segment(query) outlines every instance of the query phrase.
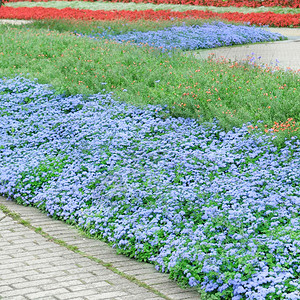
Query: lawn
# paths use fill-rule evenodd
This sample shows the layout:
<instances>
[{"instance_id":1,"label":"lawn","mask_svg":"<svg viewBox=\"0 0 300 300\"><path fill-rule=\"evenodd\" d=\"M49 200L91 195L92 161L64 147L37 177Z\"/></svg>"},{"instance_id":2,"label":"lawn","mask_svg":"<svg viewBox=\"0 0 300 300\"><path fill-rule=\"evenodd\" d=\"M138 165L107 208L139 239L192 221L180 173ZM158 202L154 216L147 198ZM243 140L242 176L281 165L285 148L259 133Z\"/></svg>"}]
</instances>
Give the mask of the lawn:
<instances>
[{"instance_id":1,"label":"lawn","mask_svg":"<svg viewBox=\"0 0 300 300\"><path fill-rule=\"evenodd\" d=\"M300 92L300 74L254 65L251 61L244 63L217 61L212 58L203 61L186 54L185 50L279 39L284 38L257 27L200 19L168 20L117 20L95 21L50 19L37 21L23 26L1 25L0 60L0 193L22 204L35 206L52 216L74 225L94 237L105 240L120 252L136 259L153 263L158 271L166 272L181 285L197 288L202 299L300 299L300 264L298 259L300 250L300 154L299 150Z\"/></svg>"}]
</instances>

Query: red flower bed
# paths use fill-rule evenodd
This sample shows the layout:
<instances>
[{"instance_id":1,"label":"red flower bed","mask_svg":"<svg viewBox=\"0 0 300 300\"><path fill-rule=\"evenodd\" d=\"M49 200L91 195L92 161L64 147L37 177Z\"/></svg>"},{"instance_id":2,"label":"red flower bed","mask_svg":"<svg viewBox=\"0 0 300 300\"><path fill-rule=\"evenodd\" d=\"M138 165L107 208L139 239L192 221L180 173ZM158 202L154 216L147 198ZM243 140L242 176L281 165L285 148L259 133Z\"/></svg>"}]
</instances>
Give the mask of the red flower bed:
<instances>
[{"instance_id":1,"label":"red flower bed","mask_svg":"<svg viewBox=\"0 0 300 300\"><path fill-rule=\"evenodd\" d=\"M186 4L190 5L209 6L224 7L231 6L240 7L244 6L249 7L257 7L264 6L269 7L280 6L285 7L300 8L300 0L224 0L166 0L111 0L111 2L129 2L142 3L165 4ZM46 2L51 0L27 0L30 2ZM16 2L23 1L25 0L10 0L10 2ZM82 0L87 1L93 2L96 0ZM73 1L71 0L59 0L62 1Z\"/></svg>"},{"instance_id":2,"label":"red flower bed","mask_svg":"<svg viewBox=\"0 0 300 300\"><path fill-rule=\"evenodd\" d=\"M33 19L37 20L44 19L72 19L95 20L108 20L125 19L129 21L134 21L139 19L152 20L188 19L207 19L212 18L231 21L242 22L248 22L251 24L262 25L266 25L278 27L285 27L289 26L298 27L300 24L300 14L278 14L270 12L260 13L246 13L248 14L230 12L224 13L217 13L209 11L201 11L193 10L182 12L178 12L167 10L154 11L154 10L135 11L117 10L109 11L99 10L95 11L91 10L85 10L69 8L60 9L52 8L34 7L30 8L24 7L15 8L9 7L2 7L0 10L0 19L24 19L28 20Z\"/></svg>"},{"instance_id":3,"label":"red flower bed","mask_svg":"<svg viewBox=\"0 0 300 300\"><path fill-rule=\"evenodd\" d=\"M143 3L166 4L177 4L192 5L207 6L224 7L231 6L240 7L244 6L249 7L258 7L262 6L271 7L280 6L285 7L300 8L300 0L224 0L226 1L220 0L110 0L113 2L128 2Z\"/></svg>"}]
</instances>

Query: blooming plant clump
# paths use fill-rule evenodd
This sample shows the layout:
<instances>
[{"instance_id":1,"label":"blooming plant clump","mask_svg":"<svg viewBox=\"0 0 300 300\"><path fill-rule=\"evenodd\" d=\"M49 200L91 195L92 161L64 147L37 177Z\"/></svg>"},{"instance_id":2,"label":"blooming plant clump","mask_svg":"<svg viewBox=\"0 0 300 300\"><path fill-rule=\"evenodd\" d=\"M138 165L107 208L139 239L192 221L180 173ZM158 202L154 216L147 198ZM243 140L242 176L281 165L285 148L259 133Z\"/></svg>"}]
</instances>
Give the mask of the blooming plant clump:
<instances>
[{"instance_id":1,"label":"blooming plant clump","mask_svg":"<svg viewBox=\"0 0 300 300\"><path fill-rule=\"evenodd\" d=\"M187 50L191 50L207 48L212 48L231 45L261 42L279 40L284 38L281 34L269 32L260 28L245 26L238 26L229 24L225 24L221 22L216 22L212 23L208 23L201 26L200 25L186 26L174 26L170 28L166 28L162 30L156 31L141 32L135 31L124 34L114 35L102 33L98 34L99 37L112 39L122 43L127 42L131 42L140 45L140 46L147 45L166 50L176 49Z\"/></svg>"},{"instance_id":2,"label":"blooming plant clump","mask_svg":"<svg viewBox=\"0 0 300 300\"><path fill-rule=\"evenodd\" d=\"M8 79L0 79L0 193L14 199L23 204L36 206L53 216L77 224L93 235L105 239L123 253L141 260L154 262L158 271L169 272L172 278L225 299L299 299L300 251L300 142L296 138L286 141L285 147L279 149L272 144L267 136L249 134L247 125L225 132L215 123L201 125L192 119L166 117L164 106L150 106L145 110L113 100L112 94L105 92L87 97L57 95L47 87L22 78Z\"/></svg>"},{"instance_id":3,"label":"blooming plant clump","mask_svg":"<svg viewBox=\"0 0 300 300\"><path fill-rule=\"evenodd\" d=\"M166 10L160 10L156 11L151 9L139 11L115 10L110 11L102 10L92 10L68 8L59 9L55 8L33 7L3 7L0 11L0 19L15 19L36 20L51 19L94 20L118 20L122 19L130 21L142 20L163 20L186 19L208 19L212 18L236 22L241 22L259 25L266 25L280 27L285 27L289 26L298 27L300 24L300 14L279 14L271 12L253 13L246 13L230 12L218 13L210 11L189 10L182 12Z\"/></svg>"},{"instance_id":4,"label":"blooming plant clump","mask_svg":"<svg viewBox=\"0 0 300 300\"><path fill-rule=\"evenodd\" d=\"M280 122L282 123L275 122L273 127L269 129L266 128L265 131L266 132L270 132L268 131L275 132L276 132L288 130L290 132L295 132L299 130L299 127L297 127L296 122L292 119L294 118L290 118L285 122ZM268 126L264 126L266 127Z\"/></svg>"}]
</instances>

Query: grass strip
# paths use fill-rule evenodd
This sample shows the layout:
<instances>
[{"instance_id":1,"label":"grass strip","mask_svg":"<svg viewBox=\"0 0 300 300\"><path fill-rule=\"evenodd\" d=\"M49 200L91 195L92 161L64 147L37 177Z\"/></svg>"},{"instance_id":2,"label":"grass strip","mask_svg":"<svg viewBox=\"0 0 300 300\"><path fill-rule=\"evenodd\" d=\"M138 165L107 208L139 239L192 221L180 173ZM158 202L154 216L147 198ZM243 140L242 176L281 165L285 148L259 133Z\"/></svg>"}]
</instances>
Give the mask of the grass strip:
<instances>
[{"instance_id":1,"label":"grass strip","mask_svg":"<svg viewBox=\"0 0 300 300\"><path fill-rule=\"evenodd\" d=\"M280 71L273 73L272 69L254 67L250 64L244 64L196 60L193 56L188 57L179 51L175 51L170 55L149 47L140 48L129 44L124 45L105 40L92 40L88 38L80 38L64 31L65 22L52 22L61 27L61 31L30 28L25 27L1 26L0 31L2 35L0 59L0 76L6 76L25 75L31 79L38 78L40 83L51 84L57 92L69 95L83 94L87 95L97 93L104 89L113 93L114 97L132 104L145 107L149 104L168 106L171 115L177 117L189 117L196 118L203 122L218 119L221 126L227 130L249 122L255 123L260 120L264 120L264 124L258 124L264 131L273 128L274 124L280 124L292 119L291 126L285 130L279 130L278 134L285 138L298 134L297 129L299 125L300 91L299 87L300 77L296 74ZM80 29L82 22L72 22L67 26L76 25ZM120 21L113 26L120 26ZM99 31L106 29L102 26ZM124 23L123 29L128 25Z\"/></svg>"}]
</instances>

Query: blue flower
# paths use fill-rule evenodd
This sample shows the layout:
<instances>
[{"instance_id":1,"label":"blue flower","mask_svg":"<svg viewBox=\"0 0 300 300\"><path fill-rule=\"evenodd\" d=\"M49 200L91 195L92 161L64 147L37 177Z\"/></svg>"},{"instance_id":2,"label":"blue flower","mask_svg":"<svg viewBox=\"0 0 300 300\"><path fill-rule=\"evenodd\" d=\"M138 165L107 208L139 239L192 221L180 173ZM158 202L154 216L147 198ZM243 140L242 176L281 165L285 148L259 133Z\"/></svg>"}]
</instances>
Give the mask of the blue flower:
<instances>
[{"instance_id":1,"label":"blue flower","mask_svg":"<svg viewBox=\"0 0 300 300\"><path fill-rule=\"evenodd\" d=\"M254 43L258 42L279 40L285 38L280 34L276 33L272 33L264 29L253 26L246 26L227 24L220 22L214 22L201 25L186 26L184 25L170 27L156 31L152 31L144 32L134 31L123 34L113 34L103 31L101 33L90 35L90 37L111 39L121 43L129 42L141 46L148 45L153 47L160 48L163 52L176 49L189 50L213 48L238 44Z\"/></svg>"},{"instance_id":2,"label":"blue flower","mask_svg":"<svg viewBox=\"0 0 300 300\"><path fill-rule=\"evenodd\" d=\"M104 239L126 254L155 264L157 270L170 273L174 278L212 293L219 292L237 299L263 299L275 297L283 299L297 299L300 288L299 277L300 241L296 238L300 231L299 211L300 207L300 143L298 139L290 139L280 151L271 143L267 136L256 136L248 134L247 125L225 132L215 122L208 126L202 125L191 119L160 118L158 112L168 108L154 105L144 109L115 101L110 93L92 95L86 98L81 95L67 97L57 94L46 86L18 77L14 79L0 79L0 193L14 199L25 205L33 205L56 217L76 224L91 234Z\"/></svg>"}]
</instances>

